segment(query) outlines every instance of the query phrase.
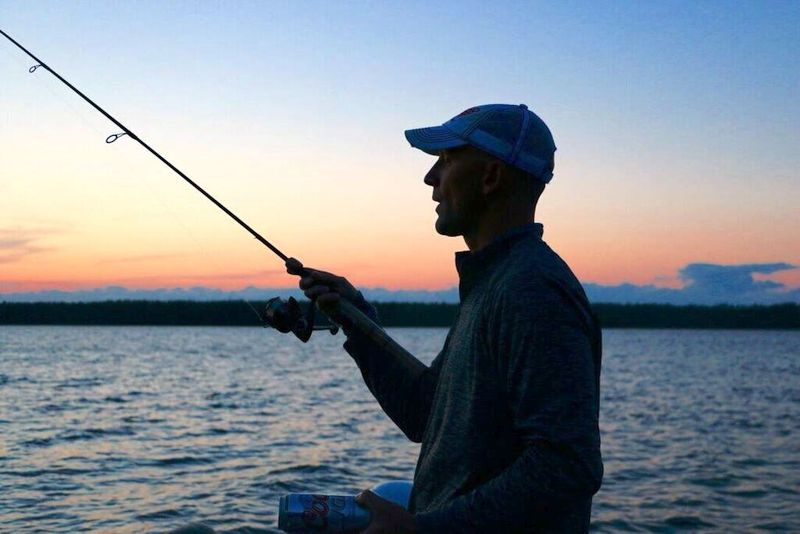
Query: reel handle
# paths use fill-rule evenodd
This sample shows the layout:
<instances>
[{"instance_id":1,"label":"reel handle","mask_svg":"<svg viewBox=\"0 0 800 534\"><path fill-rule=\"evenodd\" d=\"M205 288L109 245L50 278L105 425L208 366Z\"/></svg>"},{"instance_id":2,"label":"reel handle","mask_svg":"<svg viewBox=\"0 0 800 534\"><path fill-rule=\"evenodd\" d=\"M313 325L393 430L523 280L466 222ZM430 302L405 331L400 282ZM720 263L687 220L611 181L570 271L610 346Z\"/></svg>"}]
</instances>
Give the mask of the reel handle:
<instances>
[{"instance_id":1,"label":"reel handle","mask_svg":"<svg viewBox=\"0 0 800 534\"><path fill-rule=\"evenodd\" d=\"M386 331L352 303L345 299L341 299L334 310L319 310L329 318L331 324L324 326L314 326L313 319L314 302L312 302L305 314L296 300L291 297L286 302L277 297L270 300L267 304L263 319L266 325L274 328L284 333L294 333L302 342L307 342L313 330L328 330L333 334L337 334L339 326L358 331L381 349L406 362L413 367L420 363L407 351L388 335Z\"/></svg>"}]
</instances>

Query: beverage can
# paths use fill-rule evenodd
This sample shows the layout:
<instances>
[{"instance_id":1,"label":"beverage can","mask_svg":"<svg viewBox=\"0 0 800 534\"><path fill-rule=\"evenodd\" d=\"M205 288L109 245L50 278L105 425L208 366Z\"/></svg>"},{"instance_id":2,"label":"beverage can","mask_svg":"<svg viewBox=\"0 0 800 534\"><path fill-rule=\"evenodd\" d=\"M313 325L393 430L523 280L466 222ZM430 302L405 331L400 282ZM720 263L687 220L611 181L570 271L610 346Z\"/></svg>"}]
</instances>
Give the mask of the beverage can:
<instances>
[{"instance_id":1,"label":"beverage can","mask_svg":"<svg viewBox=\"0 0 800 534\"><path fill-rule=\"evenodd\" d=\"M316 532L323 533L335 533L358 532L367 528L371 519L371 515L368 509L356 503L354 496L327 495L296 493L280 497L278 525L281 531L292 533Z\"/></svg>"}]
</instances>

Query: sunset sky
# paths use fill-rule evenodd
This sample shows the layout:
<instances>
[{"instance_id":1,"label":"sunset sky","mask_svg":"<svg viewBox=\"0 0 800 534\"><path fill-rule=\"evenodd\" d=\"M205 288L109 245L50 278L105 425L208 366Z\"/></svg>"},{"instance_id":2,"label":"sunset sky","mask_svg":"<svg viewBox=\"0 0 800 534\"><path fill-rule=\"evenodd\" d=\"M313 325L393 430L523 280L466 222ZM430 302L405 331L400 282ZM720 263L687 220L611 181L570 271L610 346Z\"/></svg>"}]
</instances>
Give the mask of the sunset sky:
<instances>
[{"instance_id":1,"label":"sunset sky","mask_svg":"<svg viewBox=\"0 0 800 534\"><path fill-rule=\"evenodd\" d=\"M785 266L751 270L757 280L774 280L793 290L800 284L800 199L800 2L115 2L0 2L0 26L144 139L286 253L310 265L343 274L362 287L443 289L457 282L451 253L464 248L463 241L436 235L431 191L421 180L434 159L407 146L403 129L439 124L468 107L486 102L525 103L548 123L558 146L555 175L536 210L548 243L564 257L583 282L604 285L630 284L680 288L687 264ZM233 290L247 286L278 287L293 285L280 260L131 139L103 142L117 128L43 69L28 74L31 59L0 37L0 293L116 286L147 288L203 286Z\"/></svg>"}]
</instances>

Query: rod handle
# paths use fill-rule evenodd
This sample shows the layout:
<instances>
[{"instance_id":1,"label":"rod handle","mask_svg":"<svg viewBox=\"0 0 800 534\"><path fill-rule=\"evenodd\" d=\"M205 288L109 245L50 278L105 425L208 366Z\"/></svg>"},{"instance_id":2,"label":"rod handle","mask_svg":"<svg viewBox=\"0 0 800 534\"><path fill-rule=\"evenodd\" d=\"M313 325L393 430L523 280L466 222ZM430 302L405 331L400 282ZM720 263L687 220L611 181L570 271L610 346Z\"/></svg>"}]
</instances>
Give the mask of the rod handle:
<instances>
[{"instance_id":1,"label":"rod handle","mask_svg":"<svg viewBox=\"0 0 800 534\"><path fill-rule=\"evenodd\" d=\"M353 304L345 299L341 299L337 310L328 315L333 321L344 326L357 330L385 351L390 353L395 356L404 359L410 358L414 359L414 357L400 345L380 326Z\"/></svg>"}]
</instances>

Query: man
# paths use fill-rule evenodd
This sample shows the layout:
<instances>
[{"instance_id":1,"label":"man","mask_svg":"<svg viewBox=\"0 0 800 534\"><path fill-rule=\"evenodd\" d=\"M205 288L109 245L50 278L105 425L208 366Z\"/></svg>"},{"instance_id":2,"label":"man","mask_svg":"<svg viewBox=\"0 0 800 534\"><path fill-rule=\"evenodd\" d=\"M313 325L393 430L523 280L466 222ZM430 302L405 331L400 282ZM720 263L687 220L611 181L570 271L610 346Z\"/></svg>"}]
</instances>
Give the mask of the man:
<instances>
[{"instance_id":1,"label":"man","mask_svg":"<svg viewBox=\"0 0 800 534\"><path fill-rule=\"evenodd\" d=\"M567 265L542 240L542 225L533 223L536 204L553 171L554 141L545 123L523 105L488 105L471 108L438 127L409 130L404 133L412 146L438 157L423 181L432 188L437 213L436 232L446 236L462 236L469 250L456 254L460 299L458 314L442 350L430 366L397 361L356 331L351 331L344 346L358 364L367 385L388 415L412 441L421 442L409 512L366 491L358 499L372 510L373 520L366 532L580 532L588 530L592 495L599 489L602 477L598 423L601 350L600 331L584 292ZM305 269L294 259L286 263L289 273L301 275L300 288L324 310L333 312L342 297L368 312L370 306L346 279L321 271Z\"/></svg>"}]
</instances>

